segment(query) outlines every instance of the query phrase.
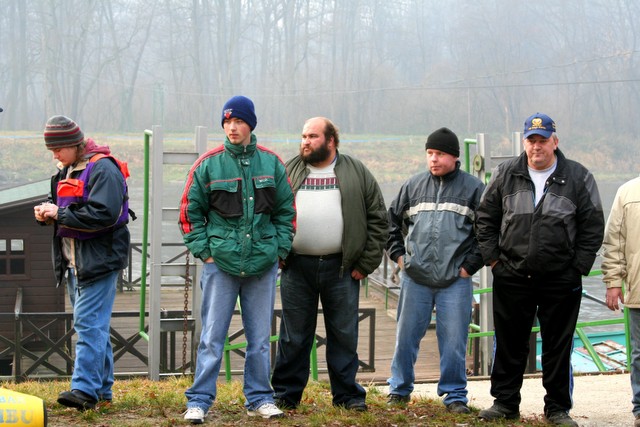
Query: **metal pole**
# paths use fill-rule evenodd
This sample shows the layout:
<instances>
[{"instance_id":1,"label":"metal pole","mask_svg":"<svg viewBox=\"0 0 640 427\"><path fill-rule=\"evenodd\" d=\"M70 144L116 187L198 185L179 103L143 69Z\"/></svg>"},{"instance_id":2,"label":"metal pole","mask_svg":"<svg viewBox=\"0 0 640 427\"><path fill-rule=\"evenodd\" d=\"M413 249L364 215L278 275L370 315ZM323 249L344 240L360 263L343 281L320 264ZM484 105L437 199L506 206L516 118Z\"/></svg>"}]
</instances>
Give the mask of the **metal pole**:
<instances>
[{"instance_id":1,"label":"metal pole","mask_svg":"<svg viewBox=\"0 0 640 427\"><path fill-rule=\"evenodd\" d=\"M139 334L148 342L149 336L145 331L146 299L147 267L148 243L149 202L149 186L150 166L149 162L150 144L150 140L153 134L152 130L144 130L144 177L143 182L144 186L143 195L143 217L142 246L141 282L140 289L140 303L139 326Z\"/></svg>"},{"instance_id":2,"label":"metal pole","mask_svg":"<svg viewBox=\"0 0 640 427\"><path fill-rule=\"evenodd\" d=\"M162 210L163 180L163 131L161 126L156 125L152 127L154 137L151 152L151 161L153 174L152 189L150 194L151 202L151 225L152 235L150 248L151 252L150 288L149 305L149 342L148 346L149 362L149 379L156 381L160 379L160 355L161 349L160 345L161 323L160 315L161 309L162 259L162 226L163 214Z\"/></svg>"}]
</instances>

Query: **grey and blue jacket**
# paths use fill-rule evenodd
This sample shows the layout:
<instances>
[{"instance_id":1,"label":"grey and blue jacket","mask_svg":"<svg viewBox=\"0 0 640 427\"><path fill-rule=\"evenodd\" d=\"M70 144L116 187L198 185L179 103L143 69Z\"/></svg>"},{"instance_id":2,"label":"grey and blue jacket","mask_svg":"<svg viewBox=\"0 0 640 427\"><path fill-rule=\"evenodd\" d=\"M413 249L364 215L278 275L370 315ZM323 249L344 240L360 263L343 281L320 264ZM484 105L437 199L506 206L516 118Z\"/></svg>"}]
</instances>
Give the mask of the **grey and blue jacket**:
<instances>
[{"instance_id":1,"label":"grey and blue jacket","mask_svg":"<svg viewBox=\"0 0 640 427\"><path fill-rule=\"evenodd\" d=\"M534 207L535 189L528 171L526 152L514 159L505 161L495 168L478 210L476 223L478 239L484 262L488 265L491 261L499 260L511 271L521 275L555 274L575 269L583 275L588 275L603 240L604 220L602 205L594 176L580 163L567 159L560 150L556 149L557 165L555 170L547 180L542 199Z\"/></svg>"},{"instance_id":2,"label":"grey and blue jacket","mask_svg":"<svg viewBox=\"0 0 640 427\"><path fill-rule=\"evenodd\" d=\"M484 185L479 179L461 170L458 161L455 170L441 177L433 175L428 171L414 176L404 183L388 211L390 224L390 230L387 248L390 258L395 261L403 255L405 273L419 284L437 288L447 287L459 277L459 270L462 266L471 275L483 266L474 231L475 211L479 204Z\"/></svg>"}]
</instances>

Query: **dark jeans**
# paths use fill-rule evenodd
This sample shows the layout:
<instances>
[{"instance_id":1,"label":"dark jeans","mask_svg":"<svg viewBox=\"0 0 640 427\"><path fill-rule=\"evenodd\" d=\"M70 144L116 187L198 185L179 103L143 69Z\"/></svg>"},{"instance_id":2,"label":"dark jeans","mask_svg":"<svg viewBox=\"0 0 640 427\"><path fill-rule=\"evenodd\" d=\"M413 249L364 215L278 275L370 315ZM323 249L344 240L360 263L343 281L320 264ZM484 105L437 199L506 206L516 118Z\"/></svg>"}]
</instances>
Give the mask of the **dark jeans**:
<instances>
[{"instance_id":1,"label":"dark jeans","mask_svg":"<svg viewBox=\"0 0 640 427\"><path fill-rule=\"evenodd\" d=\"M318 299L322 302L327 337L326 356L334 405L342 405L357 401L365 402L366 391L355 380L358 367L358 356L357 352L358 330L359 282L351 277L350 270L346 269L340 278L341 258L322 259L315 257L292 255L287 259L287 266L282 273L281 282L282 318L276 361L272 381L276 399L281 400L290 406L296 407L301 400L304 389L308 381L310 366L310 353L315 335L318 310Z\"/></svg>"},{"instance_id":2,"label":"dark jeans","mask_svg":"<svg viewBox=\"0 0 640 427\"><path fill-rule=\"evenodd\" d=\"M491 377L491 393L496 402L512 410L517 410L521 401L520 391L529 351L529 339L534 319L536 315L540 323L540 332L542 340L542 383L546 390L544 401L545 414L556 411L569 411L572 406L573 381L571 359L573 344L573 335L578 317L582 294L582 283L580 274L574 269L542 277L530 277L514 274L498 263L494 269L493 294L495 334L494 359Z\"/></svg>"}]
</instances>

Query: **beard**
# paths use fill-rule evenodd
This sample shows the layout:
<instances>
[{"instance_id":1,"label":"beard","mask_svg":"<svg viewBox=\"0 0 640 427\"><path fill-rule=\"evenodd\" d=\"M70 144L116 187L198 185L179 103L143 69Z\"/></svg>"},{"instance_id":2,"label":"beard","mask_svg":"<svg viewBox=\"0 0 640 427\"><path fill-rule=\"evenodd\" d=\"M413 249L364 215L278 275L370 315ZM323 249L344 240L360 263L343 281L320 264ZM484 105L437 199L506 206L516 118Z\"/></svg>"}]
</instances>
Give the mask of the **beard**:
<instances>
[{"instance_id":1,"label":"beard","mask_svg":"<svg viewBox=\"0 0 640 427\"><path fill-rule=\"evenodd\" d=\"M328 148L328 144L325 140L325 143L321 146L316 149L312 149L312 151L308 154L303 154L304 149L301 145L300 150L300 155L302 159L305 163L312 164L312 165L318 163L322 162L328 159L330 155L330 152Z\"/></svg>"}]
</instances>

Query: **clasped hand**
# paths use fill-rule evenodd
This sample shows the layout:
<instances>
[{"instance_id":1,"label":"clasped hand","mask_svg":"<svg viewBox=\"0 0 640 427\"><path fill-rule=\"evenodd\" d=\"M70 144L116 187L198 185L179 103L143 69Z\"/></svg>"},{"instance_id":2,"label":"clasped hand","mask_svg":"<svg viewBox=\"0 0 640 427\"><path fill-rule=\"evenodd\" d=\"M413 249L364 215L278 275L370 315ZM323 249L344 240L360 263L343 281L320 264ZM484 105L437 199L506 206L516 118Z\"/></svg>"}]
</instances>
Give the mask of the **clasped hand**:
<instances>
[{"instance_id":1,"label":"clasped hand","mask_svg":"<svg viewBox=\"0 0 640 427\"><path fill-rule=\"evenodd\" d=\"M52 203L48 202L44 202L40 204L35 206L34 207L34 211L35 219L41 222L45 222L49 219L57 220L58 214L58 206Z\"/></svg>"}]
</instances>

